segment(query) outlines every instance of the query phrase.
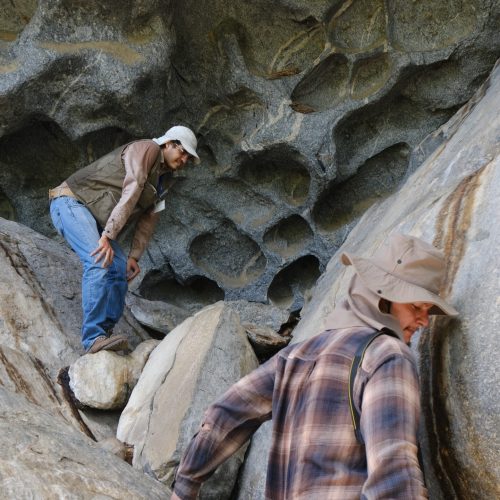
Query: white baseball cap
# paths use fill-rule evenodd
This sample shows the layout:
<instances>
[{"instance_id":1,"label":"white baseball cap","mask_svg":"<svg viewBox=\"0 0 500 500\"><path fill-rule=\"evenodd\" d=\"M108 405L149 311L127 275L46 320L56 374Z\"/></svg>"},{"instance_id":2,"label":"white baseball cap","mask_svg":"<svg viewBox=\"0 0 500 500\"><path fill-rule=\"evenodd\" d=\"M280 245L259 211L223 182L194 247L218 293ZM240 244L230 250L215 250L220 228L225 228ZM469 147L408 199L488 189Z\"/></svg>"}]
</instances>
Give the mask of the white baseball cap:
<instances>
[{"instance_id":1,"label":"white baseball cap","mask_svg":"<svg viewBox=\"0 0 500 500\"><path fill-rule=\"evenodd\" d=\"M187 152L193 157L193 161L196 165L200 163L200 159L196 152L197 140L195 135L192 130L184 126L177 125L167 130L164 135L158 138L153 138L154 142L161 146L167 142L175 140L179 141L186 152Z\"/></svg>"}]
</instances>

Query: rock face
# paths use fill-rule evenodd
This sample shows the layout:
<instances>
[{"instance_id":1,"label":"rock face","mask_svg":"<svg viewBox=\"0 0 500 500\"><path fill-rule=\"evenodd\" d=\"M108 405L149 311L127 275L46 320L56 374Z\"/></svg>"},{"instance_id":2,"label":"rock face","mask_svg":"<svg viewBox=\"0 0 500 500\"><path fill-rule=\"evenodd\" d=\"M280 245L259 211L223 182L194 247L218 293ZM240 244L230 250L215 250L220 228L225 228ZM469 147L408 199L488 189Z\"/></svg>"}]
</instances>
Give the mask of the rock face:
<instances>
[{"instance_id":1,"label":"rock face","mask_svg":"<svg viewBox=\"0 0 500 500\"><path fill-rule=\"evenodd\" d=\"M0 445L5 452L0 459L0 498L79 498L84 499L109 498L166 499L170 494L169 489L135 470L111 453L100 448L92 441L77 430L67 425L66 421L53 413L27 401L24 397L0 387Z\"/></svg>"},{"instance_id":2,"label":"rock face","mask_svg":"<svg viewBox=\"0 0 500 500\"><path fill-rule=\"evenodd\" d=\"M156 238L142 264L147 274L140 292L149 299L168 301L183 308L190 302L195 310L224 298L270 302L297 311L330 258L364 211L373 203L390 195L407 173L411 150L428 134L447 121L484 80L500 53L498 32L499 4L489 0L404 2L400 0L315 1L281 0L275 2L236 0L162 2L156 0L99 2L91 0L68 7L66 0L11 1L0 15L0 213L53 236L47 215L44 191L97 157L132 138L157 136L174 123L182 122L194 128L199 138L202 167L185 172L171 191Z\"/></svg>"},{"instance_id":3,"label":"rock face","mask_svg":"<svg viewBox=\"0 0 500 500\"><path fill-rule=\"evenodd\" d=\"M111 351L101 351L95 354L88 354L79 358L69 368L70 387L77 401L84 406L101 410L114 410L124 408L130 394L137 382L150 353L159 342L152 339L140 344L131 354L123 356Z\"/></svg>"},{"instance_id":4,"label":"rock face","mask_svg":"<svg viewBox=\"0 0 500 500\"><path fill-rule=\"evenodd\" d=\"M46 378L46 391L52 392L61 403L63 413L71 415L73 410L65 407L66 403L60 387L56 382L60 369L72 364L83 352L80 333L82 316L81 307L81 268L77 258L69 249L26 227L0 218L0 346L5 355L5 370L9 373L19 391L25 394L29 391L38 398L28 400L39 404L43 393L31 384L41 376ZM113 417L110 422L105 416L75 412L76 421L70 420L78 427L83 426L89 434L97 438L113 436L117 418ZM135 320L127 309L114 330L127 336L130 345L134 346L150 337ZM26 360L17 360L22 355Z\"/></svg>"},{"instance_id":5,"label":"rock face","mask_svg":"<svg viewBox=\"0 0 500 500\"><path fill-rule=\"evenodd\" d=\"M500 98L500 64L497 64L489 80L472 100L457 113L448 123L426 138L415 154L427 157L421 167L409 178L396 194L368 210L350 234L345 243L333 257L315 289L311 301L302 311L302 318L294 332L294 342L306 339L322 331L325 318L343 296L352 274L352 269L343 267L339 261L340 252L346 251L361 255L371 255L390 232L404 232L420 237L444 250L449 264L446 281L441 292L462 314L457 321L434 320L428 332L421 337L414 348L420 361L424 419L423 453L425 473L431 499L458 499L497 498L499 494L500 468L496 459L500 445L498 434L500 423L500 398L491 388L498 385L497 357L500 351L498 299L500 230L494 222L498 218L500 194L500 119L497 111ZM242 479L239 499L263 499L265 469L269 430L264 428L253 442Z\"/></svg>"},{"instance_id":6,"label":"rock face","mask_svg":"<svg viewBox=\"0 0 500 500\"><path fill-rule=\"evenodd\" d=\"M258 365L236 313L221 302L204 309L175 328L152 353L120 419L117 434L118 439L134 446L133 466L156 477L167 484L171 484L174 471L189 441L200 425L205 408L234 383ZM222 499L230 497L239 468L243 460L244 449L220 466L217 472L201 489L201 498L215 498Z\"/></svg>"},{"instance_id":7,"label":"rock face","mask_svg":"<svg viewBox=\"0 0 500 500\"><path fill-rule=\"evenodd\" d=\"M171 304L161 301L151 301L135 295L129 294L127 298L127 304L136 320L144 326L160 333L166 334L175 328L179 324L189 317L189 312L186 310Z\"/></svg>"}]
</instances>

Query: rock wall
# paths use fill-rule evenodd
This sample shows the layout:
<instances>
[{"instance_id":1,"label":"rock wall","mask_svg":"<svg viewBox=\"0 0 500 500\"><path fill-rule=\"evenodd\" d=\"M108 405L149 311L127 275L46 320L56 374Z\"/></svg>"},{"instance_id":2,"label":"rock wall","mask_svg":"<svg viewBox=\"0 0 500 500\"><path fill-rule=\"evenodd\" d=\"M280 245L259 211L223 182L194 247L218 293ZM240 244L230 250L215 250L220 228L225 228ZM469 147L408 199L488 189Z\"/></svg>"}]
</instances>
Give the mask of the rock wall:
<instances>
[{"instance_id":1,"label":"rock wall","mask_svg":"<svg viewBox=\"0 0 500 500\"><path fill-rule=\"evenodd\" d=\"M21 395L11 392L0 386L0 441L4 452L0 460L0 494L2 498L79 498L84 499L107 498L162 499L168 498L171 493L168 489L152 479L133 469L123 461L99 447L91 440L75 429L67 425L65 420L30 402Z\"/></svg>"},{"instance_id":2,"label":"rock wall","mask_svg":"<svg viewBox=\"0 0 500 500\"><path fill-rule=\"evenodd\" d=\"M193 310L225 298L272 302L289 310L299 309L328 260L369 205L391 194L408 172L411 150L427 135L449 119L483 81L500 53L498 2L488 0L403 2L399 0L316 1L282 0L276 2L211 0L203 1L146 0L69 2L65 0L12 0L0 16L0 213L50 235L54 234L47 217L45 192L78 168L130 138L156 136L178 121L194 128L200 140L202 167L185 172L171 193L159 230L144 262L142 294L150 299L189 303Z\"/></svg>"},{"instance_id":3,"label":"rock wall","mask_svg":"<svg viewBox=\"0 0 500 500\"><path fill-rule=\"evenodd\" d=\"M434 319L425 334L411 342L420 365L423 415L421 444L427 485L431 499L459 499L497 498L500 493L500 468L496 459L500 445L497 430L500 424L500 398L491 388L499 384L499 375L496 369L500 340L496 333L500 322L498 300L500 231L496 222L499 212L500 138L500 119L497 112L500 99L500 63L496 64L490 78L471 101L448 122L425 140L416 155L426 151L427 159L393 196L369 209L350 233L345 243L333 257L315 288L311 300L302 311L302 317L294 332L294 343L322 332L325 318L346 293L353 268L341 266L339 255L344 251L360 255L372 255L388 234L395 232L414 234L444 250L448 263L447 278L440 293L460 311L459 320ZM241 479L239 500L263 499L266 457L271 429L266 426L253 441Z\"/></svg>"},{"instance_id":4,"label":"rock wall","mask_svg":"<svg viewBox=\"0 0 500 500\"><path fill-rule=\"evenodd\" d=\"M193 127L199 139L202 166L184 171L168 197L167 208L145 258L138 290L144 298L165 301L190 313L224 298L269 302L292 311L307 303L295 335L295 342L321 331L323 319L342 295L349 276L332 255L339 249L370 254L391 231L411 232L443 248L451 263L445 293L463 314L457 323L434 323L415 348L421 364L424 410L423 457L431 498L499 498L498 437L499 402L492 388L499 384L495 368L498 355L498 207L499 67L495 68L489 83L470 101L500 55L500 4L491 0L404 2L400 0L258 1L131 0L119 1L11 0L0 11L0 218L0 322L1 442L6 450L20 445L26 454L0 460L0 477L22 477L22 483L0 482L0 492L7 497L33 484L44 494L49 478L62 494L77 488L85 499L98 495L156 498L168 491L92 445L83 433L105 438L116 423L103 423L102 416L73 412L55 382L58 368L77 359L80 316L76 257L60 245L6 219L16 220L46 235L55 236L48 218L46 191L88 162L135 137L155 137L177 122ZM241 482L239 498L261 498L266 434L255 438ZM135 344L148 337L128 313L119 328ZM103 469L121 480L102 476Z\"/></svg>"}]
</instances>

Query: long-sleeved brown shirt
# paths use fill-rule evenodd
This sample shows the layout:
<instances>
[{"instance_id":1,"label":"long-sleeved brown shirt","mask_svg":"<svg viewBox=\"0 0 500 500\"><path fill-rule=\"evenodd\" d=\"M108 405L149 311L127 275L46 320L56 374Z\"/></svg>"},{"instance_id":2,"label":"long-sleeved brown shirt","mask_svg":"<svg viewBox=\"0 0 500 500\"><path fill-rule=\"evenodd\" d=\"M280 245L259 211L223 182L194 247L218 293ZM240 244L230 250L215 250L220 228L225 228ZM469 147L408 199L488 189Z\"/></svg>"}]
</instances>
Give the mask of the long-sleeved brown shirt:
<instances>
[{"instance_id":1,"label":"long-sleeved brown shirt","mask_svg":"<svg viewBox=\"0 0 500 500\"><path fill-rule=\"evenodd\" d=\"M122 160L125 170L125 175L120 199L110 214L102 233L110 239L115 240L129 219L140 197L149 174L161 152L160 148L154 141L142 140L129 143L122 151ZM137 222L129 256L139 260L146 248L152 236L159 214L154 212L152 208L140 215ZM164 166L163 156L161 156L162 170L167 171L167 167ZM68 188L67 182L63 182L59 187Z\"/></svg>"},{"instance_id":2,"label":"long-sleeved brown shirt","mask_svg":"<svg viewBox=\"0 0 500 500\"><path fill-rule=\"evenodd\" d=\"M128 220L140 196L147 178L160 152L160 147L152 141L138 141L131 143L125 147L122 153L122 160L125 167L125 175L121 198L111 213L103 233L111 239L115 239ZM159 214L151 210L142 214L136 225L134 236L129 255L135 259L139 260L148 244L153 233Z\"/></svg>"}]
</instances>

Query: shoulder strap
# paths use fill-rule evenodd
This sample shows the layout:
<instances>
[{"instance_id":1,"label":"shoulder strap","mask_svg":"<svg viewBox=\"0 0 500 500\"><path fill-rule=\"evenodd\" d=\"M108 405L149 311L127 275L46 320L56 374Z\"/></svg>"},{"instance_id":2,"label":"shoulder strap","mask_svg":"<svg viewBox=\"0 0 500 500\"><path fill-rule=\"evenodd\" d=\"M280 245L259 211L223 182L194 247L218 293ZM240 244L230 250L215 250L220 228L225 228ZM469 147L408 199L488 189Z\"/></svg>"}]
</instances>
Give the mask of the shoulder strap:
<instances>
[{"instance_id":1,"label":"shoulder strap","mask_svg":"<svg viewBox=\"0 0 500 500\"><path fill-rule=\"evenodd\" d=\"M353 398L354 383L358 369L362 362L366 351L370 344L379 336L385 334L398 338L396 334L391 330L385 328L376 332L367 338L358 348L351 364L349 376L349 406L355 434L357 442L360 444L365 444L360 429L360 415L354 403Z\"/></svg>"}]
</instances>

